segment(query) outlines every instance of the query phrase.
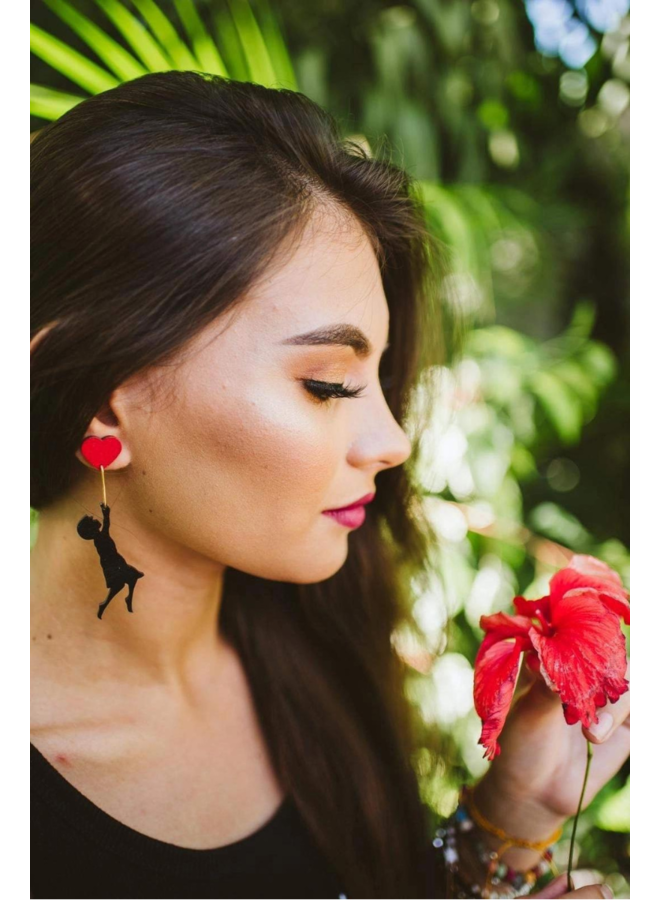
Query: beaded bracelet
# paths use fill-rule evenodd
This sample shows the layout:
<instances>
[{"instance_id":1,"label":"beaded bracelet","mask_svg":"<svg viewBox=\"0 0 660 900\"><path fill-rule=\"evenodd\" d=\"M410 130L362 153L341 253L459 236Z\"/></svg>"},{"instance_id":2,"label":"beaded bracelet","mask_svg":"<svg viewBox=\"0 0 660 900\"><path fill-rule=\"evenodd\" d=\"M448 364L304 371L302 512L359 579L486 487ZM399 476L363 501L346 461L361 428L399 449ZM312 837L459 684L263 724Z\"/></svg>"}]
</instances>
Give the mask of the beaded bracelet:
<instances>
[{"instance_id":1,"label":"beaded bracelet","mask_svg":"<svg viewBox=\"0 0 660 900\"><path fill-rule=\"evenodd\" d=\"M487 868L487 877L483 888L477 884L467 885L461 877L458 866L459 856L457 845L457 833L472 831L476 823L469 813L471 808L482 827L500 836L505 834L479 815L469 794L464 788L458 807L443 826L437 829L432 843L434 847L442 848L447 870L454 883L455 896L459 898L510 898L526 896L531 892L540 877L550 870L558 874L553 858L554 845L561 834L561 829L554 833L549 842L530 842L506 836L503 846L497 851L488 849L475 834L473 843L479 859ZM537 865L524 872L518 871L498 860L505 848L515 844L542 850L543 856ZM497 886L494 893L491 886Z\"/></svg>"}]
</instances>

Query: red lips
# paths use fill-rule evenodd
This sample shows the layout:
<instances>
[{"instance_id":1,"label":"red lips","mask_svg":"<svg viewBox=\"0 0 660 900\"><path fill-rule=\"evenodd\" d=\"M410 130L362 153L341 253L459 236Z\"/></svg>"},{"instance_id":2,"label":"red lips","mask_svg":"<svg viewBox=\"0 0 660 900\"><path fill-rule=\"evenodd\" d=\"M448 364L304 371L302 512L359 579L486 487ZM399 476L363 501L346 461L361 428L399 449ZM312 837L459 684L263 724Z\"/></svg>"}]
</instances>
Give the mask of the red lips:
<instances>
[{"instance_id":1,"label":"red lips","mask_svg":"<svg viewBox=\"0 0 660 900\"><path fill-rule=\"evenodd\" d=\"M341 507L330 510L326 510L325 512L333 512L347 510L356 508L356 507L364 505L372 501L375 497L375 492L364 495L362 498L361 498L346 506Z\"/></svg>"}]
</instances>

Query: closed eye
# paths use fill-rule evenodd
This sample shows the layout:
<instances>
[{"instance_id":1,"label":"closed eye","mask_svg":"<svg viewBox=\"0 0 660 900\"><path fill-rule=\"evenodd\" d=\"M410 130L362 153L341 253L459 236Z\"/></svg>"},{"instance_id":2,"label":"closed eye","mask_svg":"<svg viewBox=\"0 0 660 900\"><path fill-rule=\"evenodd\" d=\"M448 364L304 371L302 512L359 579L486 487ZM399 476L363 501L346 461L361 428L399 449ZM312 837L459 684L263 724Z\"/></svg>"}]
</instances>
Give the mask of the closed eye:
<instances>
[{"instance_id":1,"label":"closed eye","mask_svg":"<svg viewBox=\"0 0 660 900\"><path fill-rule=\"evenodd\" d=\"M367 386L364 385L353 388L341 383L334 383L321 381L310 379L304 379L303 383L306 389L318 399L322 401L326 401L333 398L354 398L360 396Z\"/></svg>"},{"instance_id":2,"label":"closed eye","mask_svg":"<svg viewBox=\"0 0 660 900\"><path fill-rule=\"evenodd\" d=\"M364 385L353 388L346 384L321 381L312 379L303 379L303 383L306 389L318 399L324 401L335 398L354 398L362 396L367 385ZM392 387L394 380L393 375L386 375L379 379L382 390L386 391Z\"/></svg>"}]
</instances>

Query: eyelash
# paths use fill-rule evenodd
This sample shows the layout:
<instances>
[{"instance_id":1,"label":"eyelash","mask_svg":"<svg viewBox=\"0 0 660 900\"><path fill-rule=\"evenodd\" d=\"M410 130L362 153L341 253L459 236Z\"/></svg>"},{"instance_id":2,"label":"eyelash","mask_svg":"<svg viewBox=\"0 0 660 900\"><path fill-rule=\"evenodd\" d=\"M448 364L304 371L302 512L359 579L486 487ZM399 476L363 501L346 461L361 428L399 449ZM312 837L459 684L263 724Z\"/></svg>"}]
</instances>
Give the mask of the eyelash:
<instances>
[{"instance_id":1,"label":"eyelash","mask_svg":"<svg viewBox=\"0 0 660 900\"><path fill-rule=\"evenodd\" d=\"M365 384L356 388L352 388L344 384L338 383L332 383L315 380L307 379L303 383L308 391L321 401L326 403L329 399L336 398L355 398L361 396L363 391L367 388ZM385 390L392 386L392 377L383 377L381 380L381 387Z\"/></svg>"}]
</instances>

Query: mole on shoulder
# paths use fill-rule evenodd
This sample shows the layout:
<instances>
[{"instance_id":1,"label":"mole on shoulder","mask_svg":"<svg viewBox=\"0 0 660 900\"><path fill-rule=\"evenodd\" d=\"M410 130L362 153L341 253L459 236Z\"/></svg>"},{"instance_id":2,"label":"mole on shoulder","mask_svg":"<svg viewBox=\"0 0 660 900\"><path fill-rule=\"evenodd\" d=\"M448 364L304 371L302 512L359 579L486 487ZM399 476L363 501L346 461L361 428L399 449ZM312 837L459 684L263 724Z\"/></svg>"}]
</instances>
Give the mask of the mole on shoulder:
<instances>
[{"instance_id":1,"label":"mole on shoulder","mask_svg":"<svg viewBox=\"0 0 660 900\"><path fill-rule=\"evenodd\" d=\"M67 766L71 765L70 761L65 754L58 753L55 757L56 762L61 763L59 764Z\"/></svg>"},{"instance_id":2,"label":"mole on shoulder","mask_svg":"<svg viewBox=\"0 0 660 900\"><path fill-rule=\"evenodd\" d=\"M52 639L52 634L48 633L47 635L47 639Z\"/></svg>"}]
</instances>

